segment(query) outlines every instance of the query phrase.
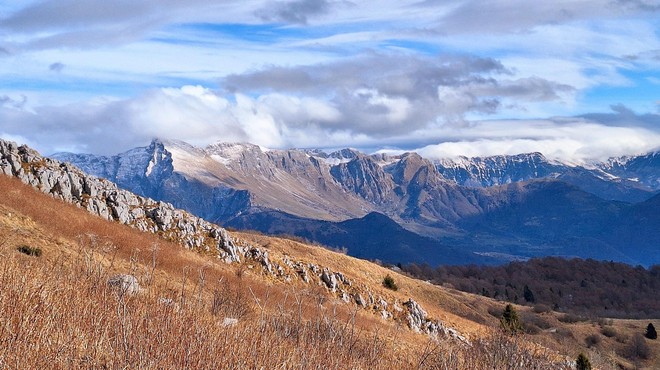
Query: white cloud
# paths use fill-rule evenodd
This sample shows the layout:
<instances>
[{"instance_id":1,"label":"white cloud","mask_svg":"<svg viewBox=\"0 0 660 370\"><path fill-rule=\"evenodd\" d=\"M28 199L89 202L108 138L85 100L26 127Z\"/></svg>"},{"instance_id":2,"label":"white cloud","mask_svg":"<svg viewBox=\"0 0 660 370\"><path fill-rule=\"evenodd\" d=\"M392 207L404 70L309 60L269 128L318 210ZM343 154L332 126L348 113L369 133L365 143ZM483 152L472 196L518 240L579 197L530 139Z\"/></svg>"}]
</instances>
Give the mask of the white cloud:
<instances>
[{"instance_id":1,"label":"white cloud","mask_svg":"<svg viewBox=\"0 0 660 370\"><path fill-rule=\"evenodd\" d=\"M454 125L435 121L412 130L387 132L388 122L382 125L383 133L340 124L346 113L326 101L309 98L300 98L274 93L255 98L241 94L234 95L229 99L199 85L154 90L135 99L115 101L99 101L56 107L38 107L31 112L13 107L0 107L0 119L3 123L3 137L28 142L46 154L63 150L112 154L146 143L154 137L183 140L200 146L219 141L249 142L271 148L302 147L334 148L341 147L375 148L394 147L416 151L429 158L507 154L538 151L551 158L566 161L581 162L660 149L660 133L657 126L659 115L637 115L622 105L614 107L615 113L583 118L560 118L541 120L498 120L471 122L463 125ZM384 106L384 116L392 115L395 122L407 106L397 100L391 101L371 91L360 91L362 99L376 106Z\"/></svg>"},{"instance_id":2,"label":"white cloud","mask_svg":"<svg viewBox=\"0 0 660 370\"><path fill-rule=\"evenodd\" d=\"M540 152L549 158L567 162L582 163L598 160L604 160L610 157L634 154L641 154L660 149L660 133L641 127L606 126L600 123L574 118L526 121L484 121L476 123L459 131L443 129L438 130L430 135L444 138L445 142L414 149L422 155L429 158L454 158L460 156L474 157L533 152Z\"/></svg>"},{"instance_id":3,"label":"white cloud","mask_svg":"<svg viewBox=\"0 0 660 370\"><path fill-rule=\"evenodd\" d=\"M10 137L24 138L47 153L59 149L109 153L143 144L154 136L179 139L202 145L216 140L253 142L268 147L422 147L426 153L495 154L538 150L558 158L574 157L581 160L658 147L658 113L638 114L621 110L616 114L590 114L618 103L630 106L635 98L617 94L628 101L609 101L607 96L592 97L598 88L621 88L654 81L660 64L660 39L656 29L659 8L653 0L581 1L562 0L529 5L529 1L422 0L359 2L320 0L280 0L210 1L200 0L88 1L66 0L16 1L0 5L0 78L4 83L0 90L0 130ZM584 118L566 121L537 118L580 115ZM653 101L633 106L657 109Z\"/></svg>"}]
</instances>

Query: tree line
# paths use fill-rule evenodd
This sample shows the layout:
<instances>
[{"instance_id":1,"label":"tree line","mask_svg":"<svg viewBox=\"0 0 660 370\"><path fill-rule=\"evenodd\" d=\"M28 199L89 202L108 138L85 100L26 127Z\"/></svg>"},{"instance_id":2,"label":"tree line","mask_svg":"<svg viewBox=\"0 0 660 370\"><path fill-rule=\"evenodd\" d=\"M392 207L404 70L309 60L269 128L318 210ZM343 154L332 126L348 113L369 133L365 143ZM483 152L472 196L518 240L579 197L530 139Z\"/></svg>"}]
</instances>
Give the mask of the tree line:
<instances>
[{"instance_id":1,"label":"tree line","mask_svg":"<svg viewBox=\"0 0 660 370\"><path fill-rule=\"evenodd\" d=\"M619 318L645 318L660 317L660 265L655 265L647 269L641 266L634 267L623 263L600 261L589 259L566 259L558 257L542 257L522 262L518 261L499 266L466 265L462 266L441 266L434 268L428 265L418 265L413 263L401 266L402 270L412 276L466 292L482 295L504 301L541 307L546 306L553 310L593 316Z\"/></svg>"}]
</instances>

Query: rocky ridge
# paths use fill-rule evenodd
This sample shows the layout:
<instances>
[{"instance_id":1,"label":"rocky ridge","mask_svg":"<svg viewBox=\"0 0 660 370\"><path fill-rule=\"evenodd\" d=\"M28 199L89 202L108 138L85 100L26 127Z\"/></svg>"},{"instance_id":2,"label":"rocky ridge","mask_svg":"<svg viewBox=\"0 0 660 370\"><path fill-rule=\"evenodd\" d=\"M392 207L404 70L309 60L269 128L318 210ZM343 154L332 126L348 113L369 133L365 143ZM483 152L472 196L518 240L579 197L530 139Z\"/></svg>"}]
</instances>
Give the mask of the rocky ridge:
<instances>
[{"instance_id":1,"label":"rocky ridge","mask_svg":"<svg viewBox=\"0 0 660 370\"><path fill-rule=\"evenodd\" d=\"M527 153L515 155L504 155L485 157L460 157L453 159L444 159L433 161L436 167L443 177L460 185L472 188L485 188L538 179L557 179L576 186L604 199L636 203L648 199L660 189L660 180L658 173L660 166L660 156L657 152L645 155L616 158L612 158L607 161L583 165L567 164L551 160L539 153Z\"/></svg>"},{"instance_id":2,"label":"rocky ridge","mask_svg":"<svg viewBox=\"0 0 660 370\"><path fill-rule=\"evenodd\" d=\"M428 317L426 311L412 299L402 302L392 297L386 297L372 293L367 286L353 282L340 272L308 262L296 260L288 256L276 260L271 258L266 248L252 245L231 237L226 230L189 213L175 208L172 204L136 195L107 180L86 174L72 165L45 157L26 146L19 146L12 142L0 140L0 173L18 178L22 182L56 198L75 205L107 220L118 222L143 231L158 234L164 238L181 243L188 248L209 253L230 264L244 263L250 268L259 270L264 274L288 283L296 279L304 283L324 286L341 301L369 310L386 320L396 320L406 323L410 329L437 338L449 338L465 343L469 343L461 334L438 320ZM119 278L111 283L132 290L132 285Z\"/></svg>"}]
</instances>

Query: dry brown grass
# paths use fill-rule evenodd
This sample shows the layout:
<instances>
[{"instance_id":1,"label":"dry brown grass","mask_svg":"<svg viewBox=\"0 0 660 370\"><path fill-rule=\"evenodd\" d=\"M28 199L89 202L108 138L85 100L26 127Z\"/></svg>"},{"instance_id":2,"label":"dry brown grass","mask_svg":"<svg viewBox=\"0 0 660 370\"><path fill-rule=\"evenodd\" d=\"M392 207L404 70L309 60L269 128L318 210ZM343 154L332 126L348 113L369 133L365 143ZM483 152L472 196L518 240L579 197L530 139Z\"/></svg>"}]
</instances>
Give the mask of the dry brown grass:
<instances>
[{"instance_id":1,"label":"dry brown grass","mask_svg":"<svg viewBox=\"0 0 660 370\"><path fill-rule=\"evenodd\" d=\"M119 225L99 220L81 211L11 183L16 188L3 189L0 207L0 257L3 261L0 278L0 368L317 368L387 368L392 364L405 366L406 355L400 361L388 354L396 354L387 335L366 332L355 324L355 314L329 304L321 304L315 292L295 292L275 288L249 277L239 279L226 266L212 262L189 251ZM106 285L107 279L113 272L126 272L136 275L144 289L136 296L121 295ZM19 245L40 246L44 251L41 257L26 256L15 249ZM239 324L227 327L222 324L225 318L238 318ZM136 248L157 244L159 248Z\"/></svg>"},{"instance_id":2,"label":"dry brown grass","mask_svg":"<svg viewBox=\"0 0 660 370\"><path fill-rule=\"evenodd\" d=\"M317 368L385 368L397 361L387 356L388 344L378 337L361 332L350 322L320 308L312 321L304 319L302 313L295 315L283 301L280 310L267 310L262 306L267 304L265 297L261 297L262 303L256 306L249 303L251 299L243 290L238 293L239 300L226 302L218 307L201 293L200 279L186 289L183 280L171 286L181 290L153 288L135 296L122 295L106 285L108 274L101 261L105 256L81 256L72 264L62 262L49 264L14 253L6 257L0 273L0 316L2 320L0 327L0 367L17 368L212 368ZM224 317L240 317L236 326L224 327ZM226 291L220 281L213 289ZM302 295L292 302L301 306Z\"/></svg>"},{"instance_id":3,"label":"dry brown grass","mask_svg":"<svg viewBox=\"0 0 660 370\"><path fill-rule=\"evenodd\" d=\"M426 309L431 317L442 320L471 337L472 347L449 341L434 342L391 321L384 321L368 311L341 303L323 287L294 282L286 284L239 265L227 265L151 235L89 215L86 211L50 198L10 178L0 177L0 368L340 368L373 369L410 368L453 369L558 368L556 360L565 360L554 352L521 339L491 335L486 307L491 301L430 285L361 260L291 241L246 234L237 235L269 249L273 256L288 255L342 272L353 281L368 286L373 293L402 301L412 297ZM122 295L107 286L108 277L116 273L130 273L137 277L144 290L135 296ZM40 257L28 256L16 250L19 245L37 247L44 251ZM392 275L400 289L395 292L382 286L382 279L387 273ZM486 325L476 323L466 318L467 314L485 317ZM234 326L222 325L225 318L236 318L240 321Z\"/></svg>"}]
</instances>

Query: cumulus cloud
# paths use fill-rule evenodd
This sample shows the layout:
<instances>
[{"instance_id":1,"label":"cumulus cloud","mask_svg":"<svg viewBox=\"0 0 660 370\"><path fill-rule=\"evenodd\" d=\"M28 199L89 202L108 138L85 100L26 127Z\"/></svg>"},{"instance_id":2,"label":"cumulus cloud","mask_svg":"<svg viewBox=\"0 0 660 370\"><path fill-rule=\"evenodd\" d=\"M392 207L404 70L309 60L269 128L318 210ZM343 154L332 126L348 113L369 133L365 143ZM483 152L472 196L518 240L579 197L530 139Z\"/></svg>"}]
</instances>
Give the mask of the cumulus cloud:
<instances>
[{"instance_id":1,"label":"cumulus cloud","mask_svg":"<svg viewBox=\"0 0 660 370\"><path fill-rule=\"evenodd\" d=\"M0 75L11 87L0 91L0 121L4 135L28 138L43 151L70 150L110 154L142 144L155 137L182 139L201 146L214 141L247 141L270 147L397 147L408 150L418 148L429 155L488 154L540 151L554 157L586 159L658 147L658 113L638 114L625 105L614 105L611 112L586 114L575 118L538 120L543 117L575 115L601 105L598 87L630 86L642 79L648 84L659 65L659 45L655 24L657 4L652 0L573 1L563 0L529 5L527 1L424 0L361 2L334 0L177 0L111 1L41 0L4 5L0 23L0 57L9 61ZM217 86L217 90L187 84ZM519 120L496 120L516 116ZM623 104L638 104L631 98ZM65 68L67 74L53 75Z\"/></svg>"},{"instance_id":2,"label":"cumulus cloud","mask_svg":"<svg viewBox=\"0 0 660 370\"><path fill-rule=\"evenodd\" d=\"M269 147L310 146L323 147L328 139L335 145L349 142L354 135L328 129L322 123L336 120L339 113L335 108L320 100L309 98L298 98L274 94L253 98L239 93L229 98L220 96L211 90L198 86L185 86L181 88L168 88L153 90L133 99L89 102L62 106L43 106L17 110L19 102L7 97L0 99L0 119L3 123L3 137L29 137L36 148L46 154L64 150L68 151L110 154L144 144L155 137L184 140L197 145L205 145L216 141L249 142Z\"/></svg>"},{"instance_id":3,"label":"cumulus cloud","mask_svg":"<svg viewBox=\"0 0 660 370\"><path fill-rule=\"evenodd\" d=\"M642 127L605 125L601 123L581 118L559 118L551 120L497 121L480 121L470 127L459 132L435 132L436 137L441 135L446 142L429 145L413 149L423 156L436 159L463 156L473 157L534 152L541 152L548 158L571 163L586 163L624 155L641 154L660 149L660 132Z\"/></svg>"},{"instance_id":4,"label":"cumulus cloud","mask_svg":"<svg viewBox=\"0 0 660 370\"><path fill-rule=\"evenodd\" d=\"M39 107L30 111L7 107L0 107L0 119L3 123L3 137L28 137L31 144L46 154L62 150L111 154L137 146L145 145L151 138L178 139L202 146L216 141L249 142L272 148L302 147L321 148L353 147L364 148L396 147L407 150L415 150L429 158L454 157L459 155L476 156L540 151L550 158L576 162L602 160L608 157L660 149L660 130L641 125L617 124L613 122L600 122L595 118L575 117L540 120L497 120L472 122L467 126L429 125L407 130L396 130L387 134L356 129L340 124L345 114L327 100L271 93L253 97L239 93L228 97L199 85L154 90L134 99L94 102L56 107ZM386 106L395 122L411 108L402 102L390 101L371 90L357 91L360 101L372 107ZM626 111L641 122L649 117ZM381 124L385 133L388 124Z\"/></svg>"},{"instance_id":5,"label":"cumulus cloud","mask_svg":"<svg viewBox=\"0 0 660 370\"><path fill-rule=\"evenodd\" d=\"M220 82L228 92L251 94L285 93L295 96L307 95L323 100L341 112L333 124L344 129L375 136L386 136L395 135L434 124L468 124L464 117L468 112L487 115L497 113L503 106L510 107L526 102L543 102L562 99L574 93L573 87L536 77L512 78L511 72L495 59L489 58L446 56L426 57L401 54L370 53L353 59L318 65L290 67L274 66L242 74L229 75Z\"/></svg>"}]
</instances>

